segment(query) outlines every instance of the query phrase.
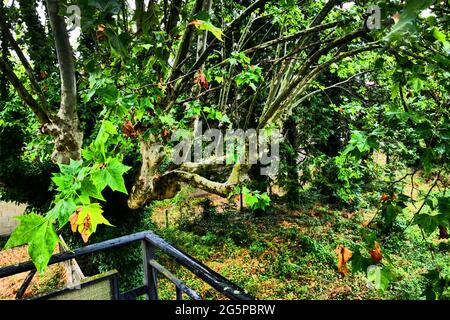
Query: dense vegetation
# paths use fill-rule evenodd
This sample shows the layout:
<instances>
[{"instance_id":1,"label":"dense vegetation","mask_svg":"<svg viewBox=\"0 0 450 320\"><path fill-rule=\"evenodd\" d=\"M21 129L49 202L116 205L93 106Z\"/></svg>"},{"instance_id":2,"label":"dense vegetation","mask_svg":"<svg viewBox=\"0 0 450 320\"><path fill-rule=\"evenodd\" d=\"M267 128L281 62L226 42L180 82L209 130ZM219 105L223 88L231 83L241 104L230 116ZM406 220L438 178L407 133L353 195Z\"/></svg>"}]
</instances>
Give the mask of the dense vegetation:
<instances>
[{"instance_id":1,"label":"dense vegetation","mask_svg":"<svg viewBox=\"0 0 450 320\"><path fill-rule=\"evenodd\" d=\"M30 256L39 271L43 272L62 231L73 246L151 228L204 261L225 260L224 274L262 298L407 298L450 299L450 262L448 254L448 230L450 223L449 166L450 147L449 96L449 0L312 1L116 0L21 0L0 2L0 198L28 204L30 213L19 218L21 223L8 240L6 248L28 244ZM200 121L205 129L260 129L273 136L277 129L281 132L278 173L262 176L263 165L239 161L240 149L232 149L231 161L218 164L219 156L205 157L199 163L187 158L181 164L172 157L180 137L191 138ZM103 270L113 267L128 271L123 283L130 287L140 276L137 248L112 255L104 254L89 263L92 269ZM161 206L183 215L173 215L171 227L152 222ZM212 194L240 203L218 208L208 201ZM209 192L200 204L191 199L197 188ZM203 207L200 219L195 214L197 207ZM262 271L253 278L249 269ZM231 271L239 264L242 274Z\"/></svg>"}]
</instances>

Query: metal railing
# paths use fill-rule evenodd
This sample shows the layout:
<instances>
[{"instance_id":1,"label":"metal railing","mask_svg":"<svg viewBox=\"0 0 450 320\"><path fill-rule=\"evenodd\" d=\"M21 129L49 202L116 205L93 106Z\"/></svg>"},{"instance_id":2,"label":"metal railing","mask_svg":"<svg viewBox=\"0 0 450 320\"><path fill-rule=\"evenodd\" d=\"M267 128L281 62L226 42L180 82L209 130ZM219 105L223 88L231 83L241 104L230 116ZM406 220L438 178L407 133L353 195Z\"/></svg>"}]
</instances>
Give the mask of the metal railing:
<instances>
[{"instance_id":1,"label":"metal railing","mask_svg":"<svg viewBox=\"0 0 450 320\"><path fill-rule=\"evenodd\" d=\"M119 299L130 300L142 295L146 295L149 300L158 300L158 274L163 276L173 283L176 289L176 300L182 300L184 294L195 300L202 300L200 295L177 278L168 270L156 261L156 249L168 255L173 260L187 269L200 279L208 284L218 292L230 299L235 300L252 300L253 298L248 295L240 288L216 272L182 251L174 247L152 232L146 231L86 246L75 250L71 252L63 252L52 256L49 262L50 265L121 246L139 241L142 243L143 252L144 274L144 281L143 286L119 294ZM0 268L0 279L27 271L35 271L35 267L31 261L27 261L22 263Z\"/></svg>"}]
</instances>

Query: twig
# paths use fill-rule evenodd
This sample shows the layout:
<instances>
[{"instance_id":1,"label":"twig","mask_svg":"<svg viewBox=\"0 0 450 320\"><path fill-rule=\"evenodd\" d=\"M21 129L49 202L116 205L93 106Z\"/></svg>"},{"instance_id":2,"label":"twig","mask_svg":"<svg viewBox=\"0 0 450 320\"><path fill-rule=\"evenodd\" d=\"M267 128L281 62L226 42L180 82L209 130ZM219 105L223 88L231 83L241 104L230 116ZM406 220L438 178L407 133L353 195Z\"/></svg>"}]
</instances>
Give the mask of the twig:
<instances>
[{"instance_id":1,"label":"twig","mask_svg":"<svg viewBox=\"0 0 450 320\"><path fill-rule=\"evenodd\" d=\"M440 177L441 171L439 171L437 175L437 177L433 184L428 191L426 195L422 204L418 210L413 216L413 217L404 230L404 231L409 227L410 227L418 214L420 214L421 211L425 205L432 191L436 186L439 181L440 181Z\"/></svg>"}]
</instances>

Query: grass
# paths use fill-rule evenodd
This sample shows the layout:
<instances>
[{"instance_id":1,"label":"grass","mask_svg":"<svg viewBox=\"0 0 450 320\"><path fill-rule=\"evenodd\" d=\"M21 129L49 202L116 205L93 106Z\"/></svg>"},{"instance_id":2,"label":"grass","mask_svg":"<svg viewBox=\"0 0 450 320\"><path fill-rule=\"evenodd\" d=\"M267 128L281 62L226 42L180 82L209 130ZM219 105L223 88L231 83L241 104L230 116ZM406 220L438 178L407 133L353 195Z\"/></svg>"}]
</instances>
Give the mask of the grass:
<instances>
[{"instance_id":1,"label":"grass","mask_svg":"<svg viewBox=\"0 0 450 320\"><path fill-rule=\"evenodd\" d=\"M188 197L174 202L162 202L154 206L152 219L158 227L156 232L173 244L196 258L243 288L250 294L260 299L421 299L426 283L423 273L439 264L449 264L448 241L424 240L418 228L413 226L404 230L412 215L411 210L402 215L387 235L379 235L384 257L390 260L399 278L384 292L369 288L365 273L354 273L344 276L337 272L335 248L341 243L350 248L361 244L361 233L366 229L365 224L373 216L373 212L359 211L355 213L340 211L316 204L313 209L293 210L278 206L262 216L257 217L248 212L229 210L219 213L214 213L214 207L209 207L209 215L205 218L197 202L194 206ZM196 290L207 299L221 298L211 288L191 275L187 270L173 265L168 260L163 262L175 274ZM166 281L160 281L161 298L171 299L175 296L173 286ZM196 207L193 215L180 217L176 212L181 207L189 208ZM165 211L169 213L169 227L165 221ZM434 250L435 260L431 257L430 244Z\"/></svg>"}]
</instances>

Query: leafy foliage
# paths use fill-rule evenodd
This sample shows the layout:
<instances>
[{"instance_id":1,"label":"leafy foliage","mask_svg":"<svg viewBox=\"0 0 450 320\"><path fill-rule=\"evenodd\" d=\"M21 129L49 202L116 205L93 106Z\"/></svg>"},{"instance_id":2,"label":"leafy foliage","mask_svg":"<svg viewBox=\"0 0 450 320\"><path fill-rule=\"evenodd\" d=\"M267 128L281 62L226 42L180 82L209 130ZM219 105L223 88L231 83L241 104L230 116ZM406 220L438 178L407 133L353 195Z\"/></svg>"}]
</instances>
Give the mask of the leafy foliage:
<instances>
[{"instance_id":1,"label":"leafy foliage","mask_svg":"<svg viewBox=\"0 0 450 320\"><path fill-rule=\"evenodd\" d=\"M448 0L376 1L382 13L381 28L370 30L364 26L367 18L367 4L363 1L348 3L325 1L249 1L249 8L234 1L214 2L210 8L200 1L150 1L148 6L132 9L122 0L60 2L59 12L63 14L67 5L77 4L83 13L80 34L74 54L55 56L55 35L66 32L44 27L34 7L36 1L15 3L7 8L0 4L1 31L0 150L0 186L2 198L30 204L30 214L20 217L20 224L9 239L7 247L28 244L31 257L39 271L43 271L57 243L57 234L67 225L86 242L93 234L118 235L128 220L114 217L115 207L125 210L127 201L139 191L149 197L139 203L140 208L150 201L176 196L171 187L180 183L173 175L182 171L168 156L174 147L173 134L189 138L196 123L202 120L207 128L232 129L280 129L284 134L280 174L269 179L256 174L256 165L248 170L249 181L238 181L234 194L241 193L251 211L265 211L285 200L300 207L307 202L310 209L322 202L346 212L373 211L374 215L365 225L358 241L335 240L332 250L338 246L338 271L343 274L364 272L373 287L384 292L392 288L400 273L385 247L399 231L419 230L423 242L445 241L450 225L448 186L450 145L449 102L449 37ZM195 185L210 190L227 186L226 168L201 169L199 175L190 174L183 182ZM428 264L430 286L435 298L446 298L448 277L434 266ZM72 63L61 63L62 57L75 64L70 76L76 80L73 105L60 104L71 90L61 90L62 69ZM286 278L300 269L289 252L282 252L275 265ZM331 253L324 254L315 241L304 238L302 244L336 267ZM54 165L52 153L72 149L71 158ZM146 144L161 146L161 157L146 153ZM268 196L267 186L276 186L286 197ZM417 190L416 182L419 178L427 182L427 190ZM245 234L236 232L235 236L244 244ZM31 63L19 58L23 49ZM72 124L74 114L79 118L80 126ZM103 256L104 266L114 265ZM116 225L111 230L98 225ZM81 139L74 145L73 136Z\"/></svg>"}]
</instances>

